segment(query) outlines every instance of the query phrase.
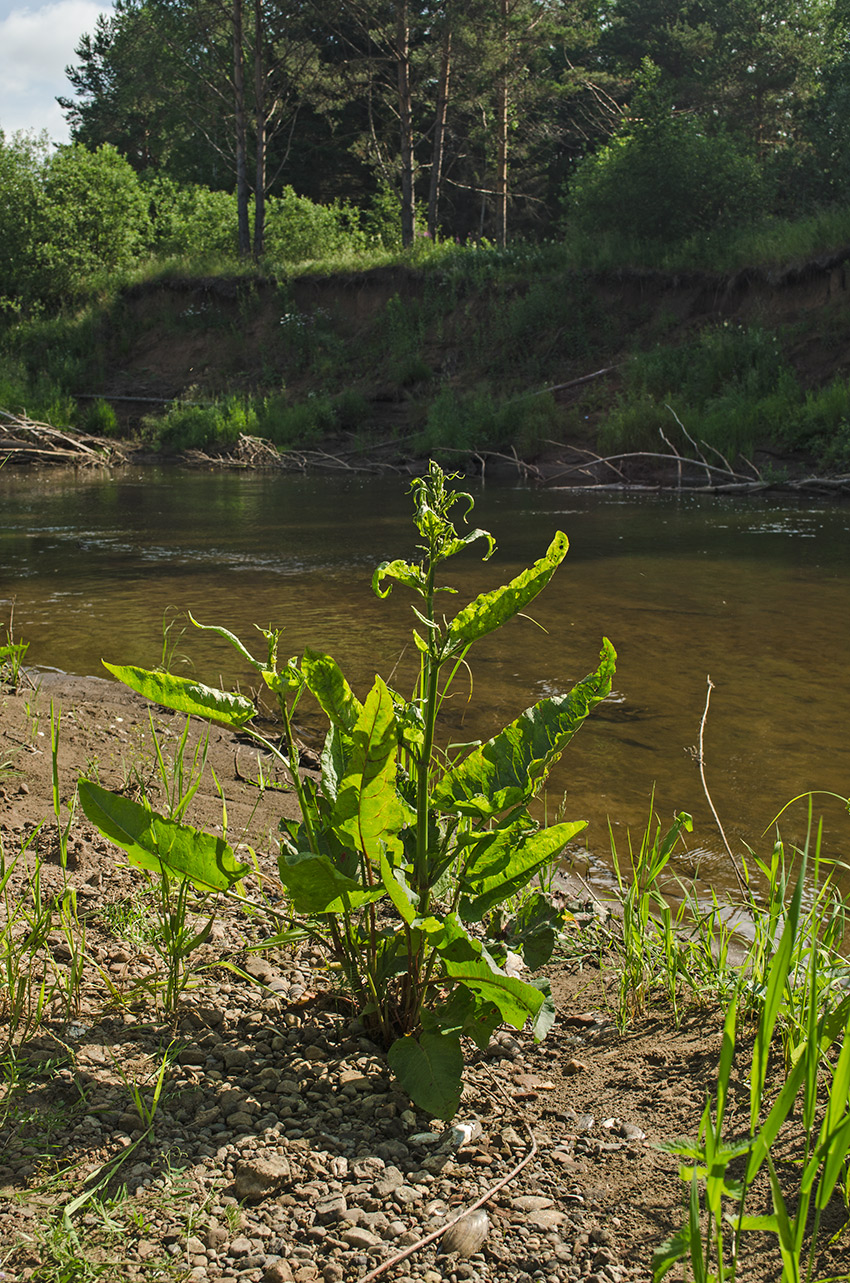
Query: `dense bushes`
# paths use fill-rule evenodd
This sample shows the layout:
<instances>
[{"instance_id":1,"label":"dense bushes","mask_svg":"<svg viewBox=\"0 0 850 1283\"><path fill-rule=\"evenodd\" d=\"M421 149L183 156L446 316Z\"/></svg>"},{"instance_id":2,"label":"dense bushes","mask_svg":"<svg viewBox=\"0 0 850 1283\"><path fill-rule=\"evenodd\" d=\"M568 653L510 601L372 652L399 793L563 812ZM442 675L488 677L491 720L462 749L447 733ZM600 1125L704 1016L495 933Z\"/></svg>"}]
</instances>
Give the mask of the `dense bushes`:
<instances>
[{"instance_id":1,"label":"dense bushes","mask_svg":"<svg viewBox=\"0 0 850 1283\"><path fill-rule=\"evenodd\" d=\"M194 267L236 266L236 198L230 193L192 184L183 186L162 175L142 180L115 148L105 144L92 153L79 144L51 150L46 139L19 134L7 141L0 131L0 307L56 303L77 298L154 256L190 260ZM381 233L380 210L362 226L360 213L343 201L322 207L288 189L279 197L269 197L266 209L266 260L269 267L359 253Z\"/></svg>"},{"instance_id":2,"label":"dense bushes","mask_svg":"<svg viewBox=\"0 0 850 1283\"><path fill-rule=\"evenodd\" d=\"M582 161L570 186L569 197L573 218L582 231L613 233L626 240L667 243L686 241L695 235L751 222L765 211L765 178L757 161L726 132L713 132L695 115L676 114L668 89L662 86L656 68L646 66L642 91L635 98L633 112L610 143Z\"/></svg>"}]
</instances>

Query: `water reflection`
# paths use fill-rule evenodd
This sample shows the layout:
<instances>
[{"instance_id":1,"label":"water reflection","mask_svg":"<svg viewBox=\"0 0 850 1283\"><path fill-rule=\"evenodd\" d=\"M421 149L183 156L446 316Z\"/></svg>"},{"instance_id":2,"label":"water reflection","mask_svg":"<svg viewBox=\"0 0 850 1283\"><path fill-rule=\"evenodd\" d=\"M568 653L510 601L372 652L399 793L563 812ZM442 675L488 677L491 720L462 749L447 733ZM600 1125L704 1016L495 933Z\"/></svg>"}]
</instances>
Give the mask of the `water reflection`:
<instances>
[{"instance_id":1,"label":"water reflection","mask_svg":"<svg viewBox=\"0 0 850 1283\"><path fill-rule=\"evenodd\" d=\"M847 665L850 630L850 512L841 507L688 499L625 500L490 486L477 493L476 523L494 531L500 548L486 564L471 550L446 570L460 597L443 599L449 614L465 599L506 579L540 555L558 527L567 531L572 545L566 562L532 611L536 622L520 618L474 651L472 700L460 685L447 711L447 731L455 740L487 735L542 696L563 692L595 665L602 635L609 636L619 651L616 697L599 710L551 777L551 806L567 791L567 815L591 820L588 841L595 858L607 849L607 816L618 833L644 823L652 787L663 819L682 807L695 813L700 879L728 885L727 861L702 794L693 756L709 673L716 686L705 742L711 792L735 848L744 842L766 849L762 831L789 798L809 788L849 791ZM30 661L83 674L100 674L100 658L153 666L162 654L162 618L169 608L224 625L251 640L253 624L283 627L286 654L310 645L337 655L361 695L378 669L404 688L412 681L417 659L407 642L413 617L402 589L380 602L370 592L371 571L381 559L413 555L415 542L404 481L156 471L118 471L112 476L16 476L0 471L0 598L15 599L16 630L31 642ZM220 641L193 631L177 649L191 655L198 676L246 681L246 671ZM838 804L824 804L830 851L848 856L848 821ZM782 820L784 832L799 838L805 821L801 810Z\"/></svg>"}]
</instances>

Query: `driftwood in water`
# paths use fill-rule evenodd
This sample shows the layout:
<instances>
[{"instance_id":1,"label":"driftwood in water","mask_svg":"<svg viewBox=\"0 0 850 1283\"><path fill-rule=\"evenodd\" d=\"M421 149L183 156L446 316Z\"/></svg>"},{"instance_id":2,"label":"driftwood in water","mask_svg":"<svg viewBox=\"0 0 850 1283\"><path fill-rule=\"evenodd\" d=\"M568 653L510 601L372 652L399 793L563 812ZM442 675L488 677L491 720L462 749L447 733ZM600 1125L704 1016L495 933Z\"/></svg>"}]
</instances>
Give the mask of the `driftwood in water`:
<instances>
[{"instance_id":1,"label":"driftwood in water","mask_svg":"<svg viewBox=\"0 0 850 1283\"><path fill-rule=\"evenodd\" d=\"M715 450L722 464L710 463L691 437L697 458L684 456L664 437L670 452L635 451L619 453L603 457L590 450L552 441L548 444L580 457L576 462L547 477L545 483L559 489L623 492L669 492L702 494L753 494L770 491L791 493L816 492L835 494L850 493L850 475L825 477L811 476L796 478L765 477L751 461L745 460L747 473L735 469ZM647 464L657 475L652 480L646 478ZM630 475L629 464L645 475Z\"/></svg>"},{"instance_id":2,"label":"driftwood in water","mask_svg":"<svg viewBox=\"0 0 850 1283\"><path fill-rule=\"evenodd\" d=\"M103 466L126 462L127 448L120 443L86 433L77 432L71 429L59 429L4 410L0 410L0 463L43 464L74 466Z\"/></svg>"},{"instance_id":3,"label":"driftwood in water","mask_svg":"<svg viewBox=\"0 0 850 1283\"><path fill-rule=\"evenodd\" d=\"M372 473L388 471L405 472L405 468L378 458L378 451L389 446L397 447L398 442L388 442L383 445L370 446L367 455L360 449L338 449L332 452L320 449L279 449L267 440L241 433L235 444L224 453L213 455L195 449L184 452L183 459L193 466L248 469L257 468L273 468L285 471L304 471L316 469L362 473Z\"/></svg>"}]
</instances>

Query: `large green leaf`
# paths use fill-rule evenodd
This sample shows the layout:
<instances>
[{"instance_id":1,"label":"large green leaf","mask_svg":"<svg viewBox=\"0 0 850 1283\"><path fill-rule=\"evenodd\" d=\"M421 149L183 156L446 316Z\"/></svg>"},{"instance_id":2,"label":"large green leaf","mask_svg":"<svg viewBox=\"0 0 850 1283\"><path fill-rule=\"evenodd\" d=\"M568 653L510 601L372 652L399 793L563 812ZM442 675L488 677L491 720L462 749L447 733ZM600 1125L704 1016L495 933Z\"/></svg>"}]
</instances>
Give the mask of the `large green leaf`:
<instances>
[{"instance_id":1,"label":"large green leaf","mask_svg":"<svg viewBox=\"0 0 850 1283\"><path fill-rule=\"evenodd\" d=\"M504 1021L518 1029L522 1028L528 1019L534 1021L544 1001L544 994L534 986L507 975L489 964L486 960L455 962L451 958L443 957L443 963L448 976L467 987L482 998L493 1003L498 1007Z\"/></svg>"},{"instance_id":2,"label":"large green leaf","mask_svg":"<svg viewBox=\"0 0 850 1283\"><path fill-rule=\"evenodd\" d=\"M163 672L146 670L133 666L121 666L102 661L105 668L126 685L147 699L180 712L206 718L226 725L239 730L257 714L254 705L247 697L207 686L198 682Z\"/></svg>"},{"instance_id":3,"label":"large green leaf","mask_svg":"<svg viewBox=\"0 0 850 1283\"><path fill-rule=\"evenodd\" d=\"M332 820L335 831L343 842L351 844L377 866L383 849L382 844L392 842L399 830L412 821L413 813L396 790L397 730L392 698L384 682L378 676L352 732L350 753L345 773L339 782Z\"/></svg>"},{"instance_id":4,"label":"large green leaf","mask_svg":"<svg viewBox=\"0 0 850 1283\"><path fill-rule=\"evenodd\" d=\"M461 916L467 921L480 921L495 905L503 902L525 887L538 872L552 862L568 842L586 827L585 821L560 823L541 830L506 850L504 842L498 845L498 860L490 860L472 876L463 878L464 895L460 904Z\"/></svg>"},{"instance_id":5,"label":"large green leaf","mask_svg":"<svg viewBox=\"0 0 850 1283\"><path fill-rule=\"evenodd\" d=\"M353 730L364 708L354 695L340 667L331 656L306 648L302 662L302 670L309 689L319 703L331 723L350 735Z\"/></svg>"},{"instance_id":6,"label":"large green leaf","mask_svg":"<svg viewBox=\"0 0 850 1283\"><path fill-rule=\"evenodd\" d=\"M446 645L453 650L457 642L466 646L499 627L522 610L542 591L566 555L569 547L567 536L559 531L555 536L546 554L531 567L500 588L481 594L456 615L449 625Z\"/></svg>"},{"instance_id":7,"label":"large green leaf","mask_svg":"<svg viewBox=\"0 0 850 1283\"><path fill-rule=\"evenodd\" d=\"M455 1114L460 1104L462 1084L463 1056L459 1037L454 1034L430 1032L422 1034L418 1040L410 1036L398 1039L389 1049L388 1060L391 1069L414 1103L431 1115L449 1121Z\"/></svg>"},{"instance_id":8,"label":"large green leaf","mask_svg":"<svg viewBox=\"0 0 850 1283\"><path fill-rule=\"evenodd\" d=\"M402 869L392 867L383 850L380 856L380 865L382 881L391 900L403 921L409 926L413 923L416 918L419 896L412 891L407 882Z\"/></svg>"},{"instance_id":9,"label":"large green leaf","mask_svg":"<svg viewBox=\"0 0 850 1283\"><path fill-rule=\"evenodd\" d=\"M433 791L432 802L440 810L487 818L527 801L549 769L581 726L591 709L610 693L616 658L613 645L605 638L598 668L564 696L540 701L487 743L475 749L457 766L445 774Z\"/></svg>"},{"instance_id":10,"label":"large green leaf","mask_svg":"<svg viewBox=\"0 0 850 1283\"><path fill-rule=\"evenodd\" d=\"M163 817L143 806L89 781L81 780L79 784L80 803L86 816L104 836L126 851L132 864L159 873L163 865L171 872L189 879L195 886L205 890L227 890L250 871L250 866L239 863L227 842L222 838Z\"/></svg>"},{"instance_id":11,"label":"large green leaf","mask_svg":"<svg viewBox=\"0 0 850 1283\"><path fill-rule=\"evenodd\" d=\"M311 915L349 911L381 898L385 893L383 887L365 890L358 880L348 877L338 869L327 855L309 852L283 853L278 862L280 878L290 897L296 913Z\"/></svg>"},{"instance_id":12,"label":"large green leaf","mask_svg":"<svg viewBox=\"0 0 850 1283\"><path fill-rule=\"evenodd\" d=\"M551 991L551 984L548 978L536 978L532 983L535 987L539 988L543 994L543 1002L532 1024L532 1031L536 1042L542 1041L554 1023L556 1015L555 1003Z\"/></svg>"}]
</instances>

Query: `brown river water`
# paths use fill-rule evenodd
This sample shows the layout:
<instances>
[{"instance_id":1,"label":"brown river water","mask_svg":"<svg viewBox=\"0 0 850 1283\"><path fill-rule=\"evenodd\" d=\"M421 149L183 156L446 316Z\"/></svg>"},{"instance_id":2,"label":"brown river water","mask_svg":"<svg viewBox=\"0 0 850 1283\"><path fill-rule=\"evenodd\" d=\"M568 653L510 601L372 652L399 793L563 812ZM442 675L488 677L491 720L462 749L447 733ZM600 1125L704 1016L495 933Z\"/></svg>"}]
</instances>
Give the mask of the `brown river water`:
<instances>
[{"instance_id":1,"label":"brown river water","mask_svg":"<svg viewBox=\"0 0 850 1283\"><path fill-rule=\"evenodd\" d=\"M565 818L589 820L586 839L590 876L604 878L610 865L609 820L620 847L644 828L654 788L656 812L665 824L679 808L694 813L694 832L675 866L680 876L723 891L734 886L723 845L705 799L694 755L710 675L715 687L705 734L706 772L712 797L734 850L770 851L773 819L791 798L810 789L850 793L850 507L788 501L660 497L622 498L467 482L475 496L474 524L492 530L499 548L486 564L471 549L447 565L444 578L460 595L442 599L448 615L481 591L506 581L544 552L556 528L565 530L572 544L566 561L529 613L480 643L471 654L473 687L459 683L444 729L455 742L489 736L539 698L565 691L595 666L602 636L609 636L619 653L615 695L594 713L550 776L547 804L551 813L566 796ZM260 655L263 642L252 625L281 627L286 656L309 646L334 654L363 698L375 672L408 690L417 661L409 641L410 597L398 587L385 602L371 594L371 571L380 560L415 555L407 481L146 469L97 474L26 474L0 470L0 625L14 600L15 635L30 642L27 664L85 675L102 675L101 659L152 667L162 659L164 617L176 619L169 638L176 641L188 609L202 622L228 626ZM223 642L192 629L178 640L174 671L209 681L251 685L251 672ZM826 852L850 863L850 819L839 801L816 797L815 814L824 816ZM803 840L806 806L798 802L780 820L787 841Z\"/></svg>"}]
</instances>

